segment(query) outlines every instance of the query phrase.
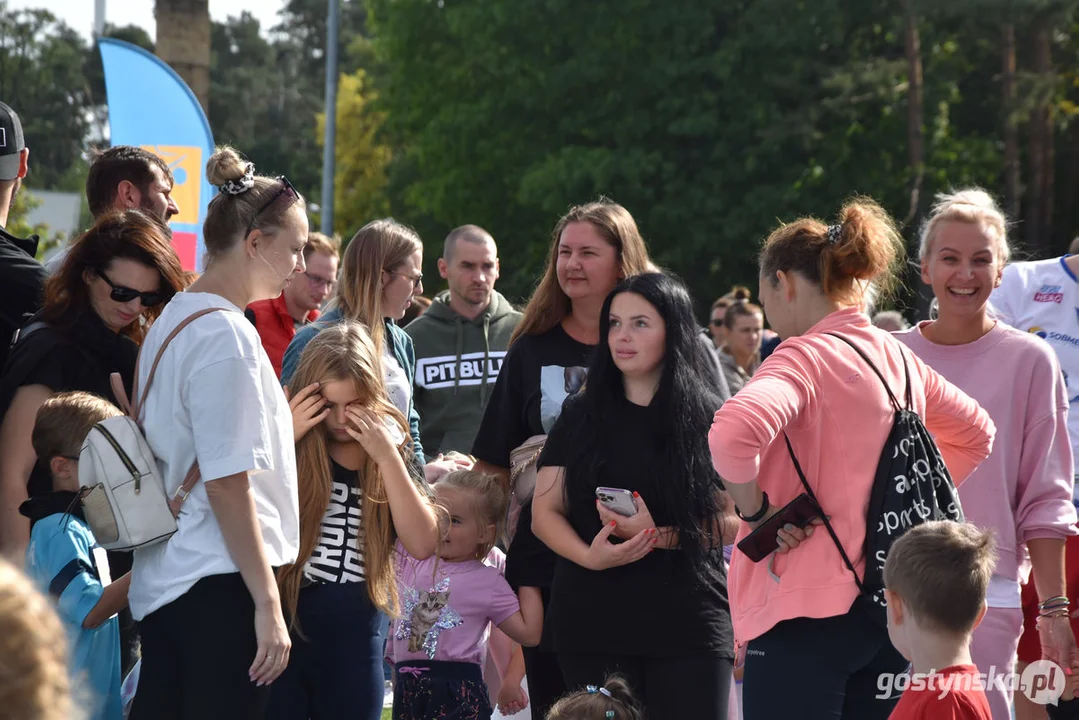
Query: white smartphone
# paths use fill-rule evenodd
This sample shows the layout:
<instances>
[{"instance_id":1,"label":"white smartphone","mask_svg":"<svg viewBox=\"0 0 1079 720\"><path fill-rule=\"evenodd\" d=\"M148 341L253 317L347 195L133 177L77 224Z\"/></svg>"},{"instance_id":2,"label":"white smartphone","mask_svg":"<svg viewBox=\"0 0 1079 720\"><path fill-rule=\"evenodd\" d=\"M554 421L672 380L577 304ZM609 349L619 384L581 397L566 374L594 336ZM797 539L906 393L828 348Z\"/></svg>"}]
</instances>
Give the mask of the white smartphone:
<instances>
[{"instance_id":1,"label":"white smartphone","mask_svg":"<svg viewBox=\"0 0 1079 720\"><path fill-rule=\"evenodd\" d=\"M626 489L606 487L598 487L595 492L597 499L606 507L613 512L626 517L631 517L637 513L636 504L632 493Z\"/></svg>"}]
</instances>

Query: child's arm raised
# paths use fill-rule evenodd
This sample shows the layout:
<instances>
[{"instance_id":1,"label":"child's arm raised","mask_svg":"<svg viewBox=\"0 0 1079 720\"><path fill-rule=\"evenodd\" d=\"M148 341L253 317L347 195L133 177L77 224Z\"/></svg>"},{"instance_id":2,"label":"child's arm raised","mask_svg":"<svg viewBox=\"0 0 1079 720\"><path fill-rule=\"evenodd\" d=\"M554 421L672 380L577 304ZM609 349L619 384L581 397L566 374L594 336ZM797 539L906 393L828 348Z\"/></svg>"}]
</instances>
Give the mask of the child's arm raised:
<instances>
[{"instance_id":1,"label":"child's arm raised","mask_svg":"<svg viewBox=\"0 0 1079 720\"><path fill-rule=\"evenodd\" d=\"M542 635L543 621L543 612L542 599L539 588L531 587L521 587L519 591L520 608L518 612L498 624L498 628L511 638L524 646L533 647L539 644Z\"/></svg>"},{"instance_id":2,"label":"child's arm raised","mask_svg":"<svg viewBox=\"0 0 1079 720\"><path fill-rule=\"evenodd\" d=\"M128 605L128 592L131 578L129 572L103 589L101 596L96 604L82 621L82 627L86 629L95 629Z\"/></svg>"},{"instance_id":3,"label":"child's arm raised","mask_svg":"<svg viewBox=\"0 0 1079 720\"><path fill-rule=\"evenodd\" d=\"M381 420L365 408L354 406L346 411L356 428L347 427L349 433L378 465L382 474L394 527L400 541L410 555L420 560L428 558L435 553L439 537L438 521L433 507L427 502L409 476L400 452L391 440L388 430Z\"/></svg>"}]
</instances>

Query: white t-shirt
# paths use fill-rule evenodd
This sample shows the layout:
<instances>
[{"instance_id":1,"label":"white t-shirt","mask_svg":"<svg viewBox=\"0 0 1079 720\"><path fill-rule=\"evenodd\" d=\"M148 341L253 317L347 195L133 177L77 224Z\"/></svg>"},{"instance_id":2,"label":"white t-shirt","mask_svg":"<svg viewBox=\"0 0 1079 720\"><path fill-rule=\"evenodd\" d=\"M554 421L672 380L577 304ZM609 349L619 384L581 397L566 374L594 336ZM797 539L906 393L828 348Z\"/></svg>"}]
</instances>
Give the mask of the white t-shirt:
<instances>
[{"instance_id":1,"label":"white t-shirt","mask_svg":"<svg viewBox=\"0 0 1079 720\"><path fill-rule=\"evenodd\" d=\"M1079 457L1079 280L1070 272L1062 257L1048 260L1016 263L1007 266L1004 271L1001 286L994 291L990 299L995 316L1015 328L1032 333L1046 340L1056 353L1063 372L1069 401L1068 428L1074 456Z\"/></svg>"},{"instance_id":2,"label":"white t-shirt","mask_svg":"<svg viewBox=\"0 0 1079 720\"><path fill-rule=\"evenodd\" d=\"M295 561L300 543L296 464L291 413L278 379L255 330L240 308L214 294L183 292L174 296L152 327L143 345L138 382L144 388L153 358L164 339L181 321L201 309L214 307L227 308L196 319L174 338L161 360L143 412L143 427L170 496L179 488L197 455L202 478L189 495L177 520L178 530L167 542L135 551L129 597L131 611L136 621L185 594L199 579L212 575L239 572L228 551L206 493L205 483L245 471L250 472L250 482L267 558L274 568Z\"/></svg>"},{"instance_id":3,"label":"white t-shirt","mask_svg":"<svg viewBox=\"0 0 1079 720\"><path fill-rule=\"evenodd\" d=\"M391 402L407 419L409 415L409 407L411 400L412 388L407 375L394 356L390 337L386 336L385 341L383 362L387 394Z\"/></svg>"}]
</instances>

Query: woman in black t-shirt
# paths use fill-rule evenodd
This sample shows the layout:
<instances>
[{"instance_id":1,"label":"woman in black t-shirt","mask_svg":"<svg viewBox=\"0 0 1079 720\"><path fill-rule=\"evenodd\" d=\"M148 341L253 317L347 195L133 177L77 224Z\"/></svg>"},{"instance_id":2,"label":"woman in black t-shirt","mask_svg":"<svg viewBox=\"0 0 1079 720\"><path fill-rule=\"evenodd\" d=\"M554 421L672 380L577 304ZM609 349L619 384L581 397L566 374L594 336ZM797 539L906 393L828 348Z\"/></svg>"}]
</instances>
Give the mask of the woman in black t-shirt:
<instances>
[{"instance_id":1,"label":"woman in black t-shirt","mask_svg":"<svg viewBox=\"0 0 1079 720\"><path fill-rule=\"evenodd\" d=\"M291 382L299 390L291 402L297 441L297 471L300 506L300 547L296 562L282 568L278 576L283 609L293 635L293 646L287 668L271 687L270 720L335 720L339 718L379 719L384 693L382 666L387 616L397 613L398 601L393 556L397 539L415 557L422 559L434 554L439 538L437 517L422 478L411 478L405 466L412 456L408 421L388 398L378 351L363 324L344 320L319 332L305 347Z\"/></svg>"},{"instance_id":2,"label":"woman in black t-shirt","mask_svg":"<svg viewBox=\"0 0 1079 720\"><path fill-rule=\"evenodd\" d=\"M601 316L599 341L583 392L567 403L542 452L533 509L535 534L559 555L546 618L565 683L572 689L595 683L613 671L625 674L652 718L718 718L726 714L733 656L733 642L721 546L738 531L732 507L712 466L704 429L723 398L704 349L698 340L689 293L681 283L664 274L650 273L623 280L607 298ZM597 499L598 487L629 490L636 513L627 517L613 512Z\"/></svg>"},{"instance_id":3,"label":"woman in black t-shirt","mask_svg":"<svg viewBox=\"0 0 1079 720\"><path fill-rule=\"evenodd\" d=\"M606 296L621 279L647 270L650 265L646 246L630 213L623 207L605 200L572 208L555 226L545 274L527 306L513 337L472 449L478 470L496 475L509 488L510 455L531 437L546 435L557 420L564 400L581 389L592 351L599 339L600 311ZM531 533L531 504L524 504L507 557L506 578L515 590L522 586L540 588L546 605L556 557ZM552 650L549 632L539 647L524 649L532 718L541 718L566 690ZM512 685L515 677L503 682Z\"/></svg>"}]
</instances>

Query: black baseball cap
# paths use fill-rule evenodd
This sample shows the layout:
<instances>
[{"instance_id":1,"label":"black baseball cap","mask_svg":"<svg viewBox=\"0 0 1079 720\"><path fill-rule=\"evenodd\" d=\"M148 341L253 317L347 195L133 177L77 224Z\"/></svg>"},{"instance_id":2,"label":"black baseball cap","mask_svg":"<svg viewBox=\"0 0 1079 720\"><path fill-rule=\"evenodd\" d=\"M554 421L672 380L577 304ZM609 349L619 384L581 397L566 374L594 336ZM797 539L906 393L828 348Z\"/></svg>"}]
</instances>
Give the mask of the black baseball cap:
<instances>
[{"instance_id":1,"label":"black baseball cap","mask_svg":"<svg viewBox=\"0 0 1079 720\"><path fill-rule=\"evenodd\" d=\"M20 154L25 147L24 135L19 117L13 109L0 101L0 181L9 181L18 178L21 161Z\"/></svg>"}]
</instances>

